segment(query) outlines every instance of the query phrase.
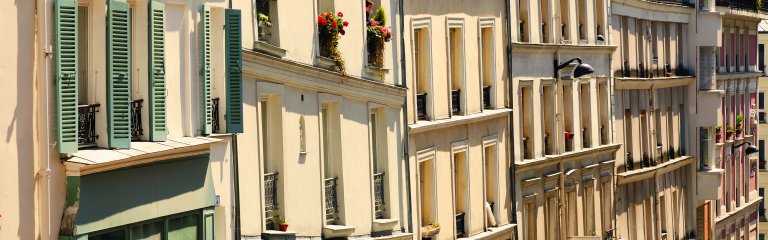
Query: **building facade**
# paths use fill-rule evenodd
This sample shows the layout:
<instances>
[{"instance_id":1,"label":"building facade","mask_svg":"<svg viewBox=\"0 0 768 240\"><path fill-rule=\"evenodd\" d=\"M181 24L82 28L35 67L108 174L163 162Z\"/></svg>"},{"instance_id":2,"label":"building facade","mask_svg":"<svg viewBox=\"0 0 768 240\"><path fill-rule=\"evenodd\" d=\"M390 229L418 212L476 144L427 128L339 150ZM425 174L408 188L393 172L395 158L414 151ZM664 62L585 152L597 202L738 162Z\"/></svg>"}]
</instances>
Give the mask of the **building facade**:
<instances>
[{"instance_id":1,"label":"building facade","mask_svg":"<svg viewBox=\"0 0 768 240\"><path fill-rule=\"evenodd\" d=\"M410 191L414 237L438 239L477 238L507 239L512 237L514 227L511 196L509 142L509 110L506 105L507 71L506 52L507 48L505 2L501 1L406 1L404 8L404 56L404 74L402 78L407 88L407 148L411 187Z\"/></svg>"},{"instance_id":2,"label":"building facade","mask_svg":"<svg viewBox=\"0 0 768 240\"><path fill-rule=\"evenodd\" d=\"M693 209L696 191L695 178L696 161L689 150L691 129L695 122L690 109L694 104L695 79L688 46L693 42L689 38L689 16L695 12L694 5L685 1L671 2L650 2L629 0L612 2L611 29L611 41L620 47L613 55L612 64L614 80L614 140L621 145L616 163L616 222L618 226L616 236L621 239L688 239L694 237L691 233L695 223Z\"/></svg>"},{"instance_id":3,"label":"building facade","mask_svg":"<svg viewBox=\"0 0 768 240\"><path fill-rule=\"evenodd\" d=\"M608 1L598 0L594 1L521 1L511 6L512 32L511 86L508 91L513 115L513 135L514 191L515 214L519 228L517 239L559 239L582 238L602 239L611 235L615 226L613 213L615 156L619 145L613 143L611 117L611 55L616 49L615 43L609 42ZM591 66L593 73L585 76L577 76L580 67Z\"/></svg>"},{"instance_id":4,"label":"building facade","mask_svg":"<svg viewBox=\"0 0 768 240\"><path fill-rule=\"evenodd\" d=\"M758 138L756 147L763 149L768 139L768 124L768 117L765 106L765 97L768 92L768 79L765 74L765 62L766 58L765 51L765 47L768 42L768 22L762 20L758 26L758 34L757 39L758 49L757 56L758 70L763 73L758 80L758 91L756 111L758 124L757 134ZM758 207L758 239L764 239L768 234L768 221L765 210L765 190L768 189L768 169L766 169L766 154L761 151L758 155L758 194L762 199Z\"/></svg>"},{"instance_id":5,"label":"building facade","mask_svg":"<svg viewBox=\"0 0 768 240\"><path fill-rule=\"evenodd\" d=\"M233 7L244 9L243 22L244 125L247 130L239 139L241 219L243 239L271 239L368 238L375 237L386 239L411 238L407 227L408 219L406 175L407 167L403 159L404 119L402 109L407 90L397 80L400 73L394 59L400 48L395 40L385 42L378 64L369 47L371 21L379 8L389 19L376 22L393 32L398 31L397 6L394 1L373 1L370 13L366 11L365 1L341 1L321 0L308 2L304 0L274 1L234 1ZM327 29L332 23L337 31L332 34L339 38L337 46L327 45ZM281 222L289 225L287 231L280 231Z\"/></svg>"}]
</instances>

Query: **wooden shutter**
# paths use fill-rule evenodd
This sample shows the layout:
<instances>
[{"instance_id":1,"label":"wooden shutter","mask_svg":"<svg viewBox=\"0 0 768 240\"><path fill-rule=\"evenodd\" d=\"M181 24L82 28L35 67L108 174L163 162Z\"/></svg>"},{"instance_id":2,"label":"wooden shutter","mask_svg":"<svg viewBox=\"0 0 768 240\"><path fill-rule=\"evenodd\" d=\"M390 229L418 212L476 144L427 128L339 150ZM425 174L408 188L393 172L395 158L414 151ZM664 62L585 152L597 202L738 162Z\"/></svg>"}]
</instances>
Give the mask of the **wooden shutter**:
<instances>
[{"instance_id":1,"label":"wooden shutter","mask_svg":"<svg viewBox=\"0 0 768 240\"><path fill-rule=\"evenodd\" d=\"M131 127L130 120L131 116L130 109L131 100L130 91L130 32L129 5L123 0L108 0L107 25L107 104L108 129L109 139L108 143L110 148L130 148L131 134Z\"/></svg>"},{"instance_id":2,"label":"wooden shutter","mask_svg":"<svg viewBox=\"0 0 768 240\"><path fill-rule=\"evenodd\" d=\"M54 3L54 31L55 57L56 109L57 133L58 141L56 145L60 153L75 153L78 148L78 98L77 53L77 4L75 0L56 0Z\"/></svg>"},{"instance_id":3,"label":"wooden shutter","mask_svg":"<svg viewBox=\"0 0 768 240\"><path fill-rule=\"evenodd\" d=\"M240 10L236 9L226 9L225 14L225 27L226 33L225 37L226 47L226 84L226 92L227 96L226 101L227 105L226 110L226 128L228 133L243 133L242 104L242 59L241 16Z\"/></svg>"},{"instance_id":4,"label":"wooden shutter","mask_svg":"<svg viewBox=\"0 0 768 240\"><path fill-rule=\"evenodd\" d=\"M199 84L199 109L201 134L206 135L210 134L212 130L212 111L211 88L211 41L210 18L210 11L209 7L203 5L201 8L201 20L199 26L199 44L200 54L199 65L200 69Z\"/></svg>"},{"instance_id":5,"label":"wooden shutter","mask_svg":"<svg viewBox=\"0 0 768 240\"><path fill-rule=\"evenodd\" d=\"M149 26L148 30L149 42L149 67L151 68L149 72L149 115L150 141L162 141L166 140L167 131L166 120L166 79L165 75L164 26L164 3L158 0L151 0L149 3L149 17L148 22Z\"/></svg>"}]
</instances>

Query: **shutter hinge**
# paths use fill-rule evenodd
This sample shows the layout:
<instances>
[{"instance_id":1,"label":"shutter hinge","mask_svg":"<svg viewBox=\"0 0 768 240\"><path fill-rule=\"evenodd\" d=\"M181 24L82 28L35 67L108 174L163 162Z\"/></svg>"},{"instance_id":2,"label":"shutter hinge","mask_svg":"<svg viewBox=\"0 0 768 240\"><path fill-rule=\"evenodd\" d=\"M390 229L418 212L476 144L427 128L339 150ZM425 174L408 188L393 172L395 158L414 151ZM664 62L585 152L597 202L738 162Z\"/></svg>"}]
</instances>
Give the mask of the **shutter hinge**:
<instances>
[{"instance_id":1,"label":"shutter hinge","mask_svg":"<svg viewBox=\"0 0 768 240\"><path fill-rule=\"evenodd\" d=\"M52 47L53 46L49 45L47 47L43 49L44 56L47 58L52 56L53 54Z\"/></svg>"}]
</instances>

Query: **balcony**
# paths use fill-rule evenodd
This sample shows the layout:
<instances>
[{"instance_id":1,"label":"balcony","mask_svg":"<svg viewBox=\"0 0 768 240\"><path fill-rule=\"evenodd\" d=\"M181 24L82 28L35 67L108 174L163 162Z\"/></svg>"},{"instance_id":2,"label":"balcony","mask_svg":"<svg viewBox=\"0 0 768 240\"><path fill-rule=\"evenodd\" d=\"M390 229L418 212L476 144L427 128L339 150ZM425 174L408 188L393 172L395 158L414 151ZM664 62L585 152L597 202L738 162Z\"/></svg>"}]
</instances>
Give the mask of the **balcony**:
<instances>
[{"instance_id":1,"label":"balcony","mask_svg":"<svg viewBox=\"0 0 768 240\"><path fill-rule=\"evenodd\" d=\"M711 168L705 168L697 171L697 180L698 182L697 187L699 187L698 194L698 200L717 200L718 198L721 185L721 178L724 171L723 169Z\"/></svg>"},{"instance_id":2,"label":"balcony","mask_svg":"<svg viewBox=\"0 0 768 240\"><path fill-rule=\"evenodd\" d=\"M451 110L454 115L459 115L461 112L461 90L459 89L457 90L452 90L451 93Z\"/></svg>"},{"instance_id":3,"label":"balcony","mask_svg":"<svg viewBox=\"0 0 768 240\"><path fill-rule=\"evenodd\" d=\"M462 212L455 215L456 229L456 236L461 237L462 237L466 234L465 225L465 213Z\"/></svg>"},{"instance_id":4,"label":"balcony","mask_svg":"<svg viewBox=\"0 0 768 240\"><path fill-rule=\"evenodd\" d=\"M142 120L142 111L143 99L139 99L137 100L133 100L131 104L131 132L132 140L137 140L143 135Z\"/></svg>"},{"instance_id":5,"label":"balcony","mask_svg":"<svg viewBox=\"0 0 768 240\"><path fill-rule=\"evenodd\" d=\"M215 133L221 133L220 129L219 106L220 98L213 98L212 101L212 132Z\"/></svg>"},{"instance_id":6,"label":"balcony","mask_svg":"<svg viewBox=\"0 0 768 240\"><path fill-rule=\"evenodd\" d=\"M95 123L95 118L96 114L99 110L100 104L94 104L78 105L78 143L79 147L90 147L96 145L96 141L99 137L96 132Z\"/></svg>"},{"instance_id":7,"label":"balcony","mask_svg":"<svg viewBox=\"0 0 768 240\"><path fill-rule=\"evenodd\" d=\"M272 173L267 173L263 175L264 179L264 190L265 206L265 210L267 213L274 212L279 209L278 207L277 190L278 172L274 172Z\"/></svg>"},{"instance_id":8,"label":"balcony","mask_svg":"<svg viewBox=\"0 0 768 240\"><path fill-rule=\"evenodd\" d=\"M482 91L483 97L483 108L486 109L492 109L491 100L491 86L484 86Z\"/></svg>"},{"instance_id":9,"label":"balcony","mask_svg":"<svg viewBox=\"0 0 768 240\"><path fill-rule=\"evenodd\" d=\"M385 201L384 180L385 172L380 172L382 173L377 173L373 175L374 183L374 205L375 217L378 219L384 217L385 205Z\"/></svg>"},{"instance_id":10,"label":"balcony","mask_svg":"<svg viewBox=\"0 0 768 240\"><path fill-rule=\"evenodd\" d=\"M717 0L716 3L717 6L728 7L735 9L743 10L753 12L757 12L758 8L757 4L757 0Z\"/></svg>"},{"instance_id":11,"label":"balcony","mask_svg":"<svg viewBox=\"0 0 768 240\"><path fill-rule=\"evenodd\" d=\"M417 94L416 98L417 118L419 120L427 120L427 93L423 93L421 94Z\"/></svg>"},{"instance_id":12,"label":"balcony","mask_svg":"<svg viewBox=\"0 0 768 240\"><path fill-rule=\"evenodd\" d=\"M332 178L328 178L324 180L325 194L325 206L326 224L333 224L338 219L336 219L338 211L337 192L337 176Z\"/></svg>"}]
</instances>

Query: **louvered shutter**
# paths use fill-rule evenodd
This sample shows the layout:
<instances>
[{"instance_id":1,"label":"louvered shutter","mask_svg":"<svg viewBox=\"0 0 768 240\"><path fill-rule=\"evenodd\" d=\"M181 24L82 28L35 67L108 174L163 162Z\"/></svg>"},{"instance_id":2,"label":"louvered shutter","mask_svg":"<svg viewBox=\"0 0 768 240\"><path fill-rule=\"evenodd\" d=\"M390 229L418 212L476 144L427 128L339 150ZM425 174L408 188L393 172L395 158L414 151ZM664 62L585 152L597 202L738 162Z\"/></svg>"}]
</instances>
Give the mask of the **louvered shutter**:
<instances>
[{"instance_id":1,"label":"louvered shutter","mask_svg":"<svg viewBox=\"0 0 768 240\"><path fill-rule=\"evenodd\" d=\"M242 104L242 62L241 15L240 10L234 9L227 9L225 12L226 17L225 22L226 35L225 39L226 45L226 79L227 104L226 111L226 128L228 133L243 133Z\"/></svg>"},{"instance_id":2,"label":"louvered shutter","mask_svg":"<svg viewBox=\"0 0 768 240\"><path fill-rule=\"evenodd\" d=\"M130 121L131 116L130 109L131 100L130 91L130 32L129 5L123 0L108 0L107 27L107 108L109 141L108 143L110 148L130 148L131 134L131 126Z\"/></svg>"},{"instance_id":3,"label":"louvered shutter","mask_svg":"<svg viewBox=\"0 0 768 240\"><path fill-rule=\"evenodd\" d=\"M75 0L58 0L54 2L54 19L55 69L57 133L58 141L56 145L60 153L75 153L78 148L78 114L77 101L78 77L76 73L78 68L77 61L77 4Z\"/></svg>"},{"instance_id":4,"label":"louvered shutter","mask_svg":"<svg viewBox=\"0 0 768 240\"><path fill-rule=\"evenodd\" d=\"M167 131L166 126L166 96L165 57L164 45L165 41L164 36L164 3L157 0L153 0L149 2L149 34L149 65L151 69L149 72L149 117L150 141L162 141L166 140Z\"/></svg>"},{"instance_id":5,"label":"louvered shutter","mask_svg":"<svg viewBox=\"0 0 768 240\"><path fill-rule=\"evenodd\" d=\"M211 88L211 40L210 17L210 8L203 5L201 8L201 20L199 26L199 48L200 54L199 65L200 69L199 84L199 109L201 133L205 135L211 134L212 128L212 111Z\"/></svg>"}]
</instances>

